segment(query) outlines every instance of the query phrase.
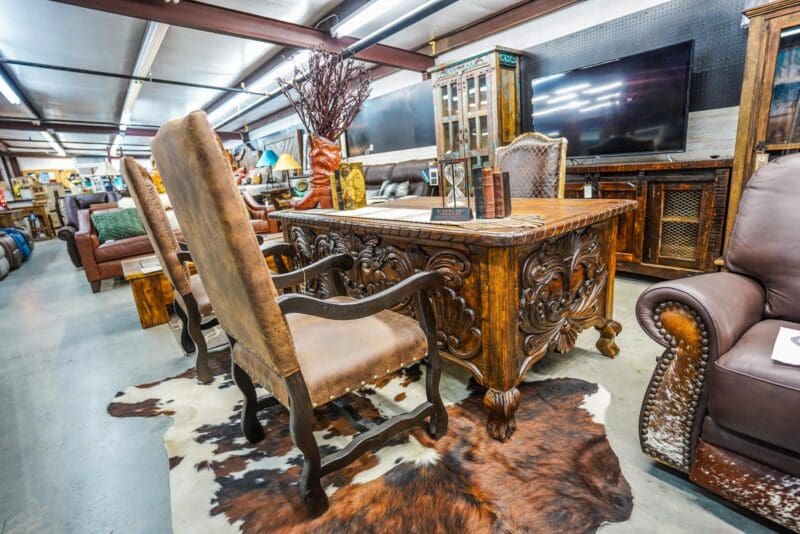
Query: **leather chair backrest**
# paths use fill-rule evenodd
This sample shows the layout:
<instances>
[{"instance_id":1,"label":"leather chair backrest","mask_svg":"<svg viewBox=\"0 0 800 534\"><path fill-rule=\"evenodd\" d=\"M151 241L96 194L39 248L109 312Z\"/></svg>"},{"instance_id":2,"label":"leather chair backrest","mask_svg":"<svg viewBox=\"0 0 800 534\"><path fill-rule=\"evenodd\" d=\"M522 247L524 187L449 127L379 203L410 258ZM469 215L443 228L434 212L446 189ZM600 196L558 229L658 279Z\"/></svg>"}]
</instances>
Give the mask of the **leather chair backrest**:
<instances>
[{"instance_id":1,"label":"leather chair backrest","mask_svg":"<svg viewBox=\"0 0 800 534\"><path fill-rule=\"evenodd\" d=\"M800 219L800 153L782 157L762 167L749 180L742 195L726 258L726 267L731 271L748 275L761 281L766 290L767 300L764 313L765 317L800 322Z\"/></svg>"},{"instance_id":2,"label":"leather chair backrest","mask_svg":"<svg viewBox=\"0 0 800 534\"><path fill-rule=\"evenodd\" d=\"M152 152L184 236L188 243L199 274L219 322L225 331L274 371L285 377L299 370L292 338L284 317L276 301L277 293L239 192L236 187L229 162L224 155L204 111L195 111L183 118L173 120L162 126L152 142Z\"/></svg>"},{"instance_id":3,"label":"leather chair backrest","mask_svg":"<svg viewBox=\"0 0 800 534\"><path fill-rule=\"evenodd\" d=\"M564 138L550 138L540 133L526 133L519 136L508 145L496 149L495 166L504 172L509 172L511 196L515 198L556 198L563 197L564 191L566 148L568 141Z\"/></svg>"},{"instance_id":4,"label":"leather chair backrest","mask_svg":"<svg viewBox=\"0 0 800 534\"><path fill-rule=\"evenodd\" d=\"M146 170L137 163L134 158L128 156L123 159L122 172L130 193L155 253L161 264L165 275L178 293L183 296L191 293L191 285L188 271L183 263L178 259L179 246L156 189Z\"/></svg>"}]
</instances>

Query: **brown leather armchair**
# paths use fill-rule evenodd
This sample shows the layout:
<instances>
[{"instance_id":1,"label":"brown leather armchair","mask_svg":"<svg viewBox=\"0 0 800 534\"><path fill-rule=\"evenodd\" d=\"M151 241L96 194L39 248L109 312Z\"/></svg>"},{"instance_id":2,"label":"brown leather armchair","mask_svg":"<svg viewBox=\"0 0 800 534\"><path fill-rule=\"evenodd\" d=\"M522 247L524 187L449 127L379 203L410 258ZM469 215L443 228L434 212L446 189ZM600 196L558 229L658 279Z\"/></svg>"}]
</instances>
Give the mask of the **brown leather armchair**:
<instances>
[{"instance_id":1,"label":"brown leather armchair","mask_svg":"<svg viewBox=\"0 0 800 534\"><path fill-rule=\"evenodd\" d=\"M100 192L102 193L88 194L69 195L63 198L64 212L66 219L66 223L57 231L57 237L66 243L67 251L74 266L78 268L82 267L81 259L75 239L75 235L78 231L79 224L78 217L78 212L83 209L87 209L93 205L100 204L112 203L118 200L119 196L116 192Z\"/></svg>"},{"instance_id":2,"label":"brown leather armchair","mask_svg":"<svg viewBox=\"0 0 800 534\"><path fill-rule=\"evenodd\" d=\"M658 461L688 474L691 480L717 494L795 531L800 528L800 368L772 361L771 352L780 326L800 329L800 254L798 250L800 153L778 159L760 169L748 182L741 200L725 264L727 271L656 284L644 292L637 303L637 318L648 335L667 349L659 359L644 399L640 417L640 440L643 451Z\"/></svg>"},{"instance_id":3,"label":"brown leather armchair","mask_svg":"<svg viewBox=\"0 0 800 534\"><path fill-rule=\"evenodd\" d=\"M242 192L241 194L250 217L255 234L274 233L280 232L277 221L268 219L268 214L274 211L274 207L267 203L263 204L257 202L253 196L246 192Z\"/></svg>"},{"instance_id":4,"label":"brown leather armchair","mask_svg":"<svg viewBox=\"0 0 800 534\"><path fill-rule=\"evenodd\" d=\"M122 277L122 261L127 259L145 256L153 254L153 249L147 235L111 241L101 244L99 238L91 220L91 214L97 211L116 209L118 205L113 204L96 204L87 209L79 210L78 215L79 228L75 235L75 240L87 280L88 280L94 293L100 291L100 284L103 279Z\"/></svg>"}]
</instances>

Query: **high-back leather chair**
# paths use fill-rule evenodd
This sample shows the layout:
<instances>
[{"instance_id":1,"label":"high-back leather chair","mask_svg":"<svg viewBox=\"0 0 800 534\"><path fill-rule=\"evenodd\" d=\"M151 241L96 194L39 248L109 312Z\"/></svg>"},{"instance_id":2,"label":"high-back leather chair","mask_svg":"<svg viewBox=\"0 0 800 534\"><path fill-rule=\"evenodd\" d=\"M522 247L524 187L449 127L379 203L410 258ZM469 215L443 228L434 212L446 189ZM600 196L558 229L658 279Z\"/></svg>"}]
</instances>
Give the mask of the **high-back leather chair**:
<instances>
[{"instance_id":1,"label":"high-back leather chair","mask_svg":"<svg viewBox=\"0 0 800 534\"><path fill-rule=\"evenodd\" d=\"M154 184L148 175L147 171L129 155L123 159L122 173L154 251L162 267L163 272L175 291L175 310L182 323L181 344L186 355L197 352L196 370L198 379L203 383L208 383L214 378L208 362L209 354L203 331L217 325L208 296L198 275L191 275L184 262L190 258L182 254L187 250L182 250L168 219Z\"/></svg>"},{"instance_id":2,"label":"high-back leather chair","mask_svg":"<svg viewBox=\"0 0 800 534\"><path fill-rule=\"evenodd\" d=\"M515 198L564 198L565 191L567 138L552 138L540 133L524 133L513 140L509 145L496 149L495 164L500 170L509 173L511 196Z\"/></svg>"},{"instance_id":3,"label":"high-back leather chair","mask_svg":"<svg viewBox=\"0 0 800 534\"><path fill-rule=\"evenodd\" d=\"M342 297L324 301L298 294L279 296L264 261L228 164L218 146L205 113L198 111L164 125L152 142L153 153L177 217L219 321L233 343L232 374L245 399L242 420L244 435L254 444L265 437L256 415L259 404L253 382L259 383L273 394L271 401L289 408L291 437L305 457L300 491L309 513L318 514L327 509L328 502L319 478L354 461L368 448L379 446L393 435L429 420L429 429L436 438L446 431L447 414L438 392L440 365L432 307L425 291L443 287L443 275L437 272L420 273L383 292L358 301ZM428 376L426 382L428 399L412 412L395 417L356 436L346 448L322 458L312 432L313 408L339 399L367 383L422 359L427 355ZM404 299L412 299L420 322L387 309ZM323 274L309 267L297 275L307 280ZM356 428L367 426L356 421Z\"/></svg>"},{"instance_id":4,"label":"high-back leather chair","mask_svg":"<svg viewBox=\"0 0 800 534\"><path fill-rule=\"evenodd\" d=\"M647 389L640 416L640 438L643 451L656 460L688 474L694 482L738 504L796 531L800 526L800 367L772 361L771 355L780 327L800 329L800 164L800 153L777 159L761 168L748 182L742 196L725 261L726 271L655 284L643 293L637 304L637 318L648 335L665 348Z\"/></svg>"}]
</instances>

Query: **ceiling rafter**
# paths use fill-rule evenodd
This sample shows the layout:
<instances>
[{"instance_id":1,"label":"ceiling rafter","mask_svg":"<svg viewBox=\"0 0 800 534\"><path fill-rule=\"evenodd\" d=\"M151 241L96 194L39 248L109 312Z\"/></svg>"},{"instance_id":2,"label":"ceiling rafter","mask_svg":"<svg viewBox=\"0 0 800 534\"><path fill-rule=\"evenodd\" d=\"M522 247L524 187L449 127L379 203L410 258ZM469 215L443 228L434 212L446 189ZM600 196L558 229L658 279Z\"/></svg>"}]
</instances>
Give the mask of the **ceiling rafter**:
<instances>
[{"instance_id":1,"label":"ceiling rafter","mask_svg":"<svg viewBox=\"0 0 800 534\"><path fill-rule=\"evenodd\" d=\"M137 2L122 0L52 0L60 3L183 27L280 45L302 48L313 48L321 46L331 51L338 52L359 40L351 37L333 38L325 31L310 27L203 3L192 0L183 0L177 4L158 2ZM384 45L376 44L356 54L356 58L364 61L392 66L423 73L434 64L432 56Z\"/></svg>"},{"instance_id":2,"label":"ceiling rafter","mask_svg":"<svg viewBox=\"0 0 800 534\"><path fill-rule=\"evenodd\" d=\"M431 42L435 42L435 54L440 54L476 41L537 18L545 16L553 12L585 0L528 0L495 14L462 27L414 48L415 52L432 53ZM264 116L249 123L244 127L248 132L266 125L273 121L288 117L293 113L293 109L288 105L269 113ZM370 70L371 80L375 80L397 72L401 69L386 65L380 65ZM265 104L270 100L265 100Z\"/></svg>"},{"instance_id":3,"label":"ceiling rafter","mask_svg":"<svg viewBox=\"0 0 800 534\"><path fill-rule=\"evenodd\" d=\"M109 134L109 135L118 133L119 129L113 126L87 125L83 124L79 125L75 125L47 122L49 121L41 121L39 125L28 122L4 120L0 120L0 130L39 131L46 131L50 129L65 133ZM156 135L158 130L154 128L129 127L126 134L130 136L148 137L152 137ZM217 132L221 139L226 140L241 139L241 134L234 132Z\"/></svg>"}]
</instances>

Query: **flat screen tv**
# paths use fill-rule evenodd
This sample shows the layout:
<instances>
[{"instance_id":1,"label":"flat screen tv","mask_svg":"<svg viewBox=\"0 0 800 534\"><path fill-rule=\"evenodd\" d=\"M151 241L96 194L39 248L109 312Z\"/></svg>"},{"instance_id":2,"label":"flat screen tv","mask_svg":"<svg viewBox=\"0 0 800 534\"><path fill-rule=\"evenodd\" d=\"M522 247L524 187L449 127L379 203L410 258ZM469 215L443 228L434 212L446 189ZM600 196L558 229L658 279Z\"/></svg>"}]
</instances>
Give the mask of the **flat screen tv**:
<instances>
[{"instance_id":1,"label":"flat screen tv","mask_svg":"<svg viewBox=\"0 0 800 534\"><path fill-rule=\"evenodd\" d=\"M568 141L568 157L608 156L653 153L680 152L685 150L689 100L689 90L692 68L693 40L558 74L537 78L532 81L532 114L534 130L553 137L566 137Z\"/></svg>"}]
</instances>

